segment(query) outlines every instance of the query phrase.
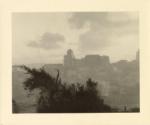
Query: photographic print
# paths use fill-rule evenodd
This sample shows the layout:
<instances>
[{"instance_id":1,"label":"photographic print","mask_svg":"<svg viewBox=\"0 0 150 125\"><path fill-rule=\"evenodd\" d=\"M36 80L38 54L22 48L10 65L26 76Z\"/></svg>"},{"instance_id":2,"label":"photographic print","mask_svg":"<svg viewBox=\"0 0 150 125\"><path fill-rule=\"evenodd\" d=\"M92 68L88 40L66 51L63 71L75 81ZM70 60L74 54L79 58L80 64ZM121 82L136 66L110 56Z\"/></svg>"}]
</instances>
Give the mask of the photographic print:
<instances>
[{"instance_id":1,"label":"photographic print","mask_svg":"<svg viewBox=\"0 0 150 125\"><path fill-rule=\"evenodd\" d=\"M109 12L104 12L20 12L12 13L11 17L12 19L12 113L119 113L125 113L140 112L140 98L139 56L140 51L139 48L139 12L128 11L118 12Z\"/></svg>"}]
</instances>

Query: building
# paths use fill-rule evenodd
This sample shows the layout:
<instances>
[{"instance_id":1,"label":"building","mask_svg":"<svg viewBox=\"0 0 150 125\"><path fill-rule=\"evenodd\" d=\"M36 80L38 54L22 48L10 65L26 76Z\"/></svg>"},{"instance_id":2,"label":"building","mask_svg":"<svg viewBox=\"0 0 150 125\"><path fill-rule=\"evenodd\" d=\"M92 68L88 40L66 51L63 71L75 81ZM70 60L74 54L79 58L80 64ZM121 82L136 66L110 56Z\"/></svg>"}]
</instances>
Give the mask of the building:
<instances>
[{"instance_id":1,"label":"building","mask_svg":"<svg viewBox=\"0 0 150 125\"><path fill-rule=\"evenodd\" d=\"M49 64L44 66L45 70L51 74L55 74L53 75L56 76L56 69L60 69L60 75L62 80L67 83L74 83L79 82L84 84L88 78L90 78L98 83L98 88L100 96L104 97L105 99L105 103L109 104L114 107L117 106L124 107L124 102L129 107L139 106L139 50L136 54L136 55L135 59L131 61L123 60L114 63L110 63L109 57L107 56L93 55L86 55L85 57L81 58L76 58L72 50L70 49L69 49L64 57L64 63L62 64Z\"/></svg>"},{"instance_id":2,"label":"building","mask_svg":"<svg viewBox=\"0 0 150 125\"><path fill-rule=\"evenodd\" d=\"M47 64L42 67L47 71L47 72L55 77L57 76L57 70L59 70L62 81L68 83L68 84L73 83L79 82L83 84L85 83L88 78L90 78L98 83L98 87L99 95L104 98L106 104L108 104L114 107L124 108L124 106L128 106L126 108L139 107L139 52L137 52L135 59L131 61L123 60L114 63L110 63L109 58L108 56L92 55L86 55L85 57L81 58L76 58L72 50L70 49L69 49L64 57L64 62L61 64ZM23 70L18 67L20 66L13 66L13 73L12 77L13 83L13 99L18 103L22 104L26 104L26 102L32 102L30 103L35 104L35 99L34 101L32 100L36 98L30 98L26 97L26 92L23 87L22 82L28 77L27 74L25 74ZM29 103L30 108L31 104Z\"/></svg>"},{"instance_id":3,"label":"building","mask_svg":"<svg viewBox=\"0 0 150 125\"><path fill-rule=\"evenodd\" d=\"M80 58L75 58L75 56L72 50L70 49L69 49L64 57L64 63L62 64L48 64L44 66L44 69L51 74L55 76L56 76L56 70L57 68L60 72L61 78L64 82L71 83L79 82L81 83L85 83L88 78L90 78L98 82L99 82L99 87L103 88L103 95L108 95L109 85L108 79L106 74L111 73L112 71L112 67L110 63L109 58L108 56L92 55L87 55L83 58L79 59Z\"/></svg>"}]
</instances>

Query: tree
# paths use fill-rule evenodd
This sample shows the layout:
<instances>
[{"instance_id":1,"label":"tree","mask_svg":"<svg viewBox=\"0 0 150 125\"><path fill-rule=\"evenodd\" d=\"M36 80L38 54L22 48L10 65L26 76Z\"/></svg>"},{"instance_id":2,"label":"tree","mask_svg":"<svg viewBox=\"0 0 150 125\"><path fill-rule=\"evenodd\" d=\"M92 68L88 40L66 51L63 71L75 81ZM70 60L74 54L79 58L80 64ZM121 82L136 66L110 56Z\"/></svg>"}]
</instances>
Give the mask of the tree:
<instances>
[{"instance_id":1,"label":"tree","mask_svg":"<svg viewBox=\"0 0 150 125\"><path fill-rule=\"evenodd\" d=\"M54 112L102 112L111 112L111 107L105 104L104 105L104 100L99 96L98 95L97 87L97 83L93 81L90 79L87 80L86 84L76 83L71 84L67 83L63 83L59 75L59 71L57 69L57 74L56 78L47 73L43 68L39 69L40 70L35 69L31 69L25 66L21 66L27 71L27 74L31 74L30 75L23 84L24 84L24 88L30 91L31 92L35 89L39 89L40 91L39 96L40 94L37 104L38 104L37 108L37 112L47 113Z\"/></svg>"}]
</instances>

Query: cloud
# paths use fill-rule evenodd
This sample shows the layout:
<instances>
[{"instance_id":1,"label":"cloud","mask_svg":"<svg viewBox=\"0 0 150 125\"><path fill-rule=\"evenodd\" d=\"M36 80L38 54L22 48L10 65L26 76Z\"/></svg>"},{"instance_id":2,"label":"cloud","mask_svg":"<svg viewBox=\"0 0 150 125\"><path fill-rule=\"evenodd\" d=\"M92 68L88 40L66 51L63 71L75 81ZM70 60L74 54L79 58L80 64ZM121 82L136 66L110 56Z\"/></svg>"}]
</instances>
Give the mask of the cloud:
<instances>
[{"instance_id":1,"label":"cloud","mask_svg":"<svg viewBox=\"0 0 150 125\"><path fill-rule=\"evenodd\" d=\"M79 13L73 13L70 19L69 18L69 22L72 26L73 27L78 29L80 28L84 28L85 25L89 23L90 28L97 28L94 26L108 27L113 28L111 27L115 28L124 26L134 25L133 26L137 24L138 18L138 14L135 12L83 12Z\"/></svg>"},{"instance_id":2,"label":"cloud","mask_svg":"<svg viewBox=\"0 0 150 125\"><path fill-rule=\"evenodd\" d=\"M127 36L129 35L133 35L138 34L138 13L136 12L84 12L80 13L73 13L69 21L71 27L77 30L84 29L88 29L86 32L82 33L79 37L79 41L80 49L84 51L95 50L99 49L100 50L109 47L114 42L111 42L116 40L112 39L113 38L118 37L123 39Z\"/></svg>"},{"instance_id":3,"label":"cloud","mask_svg":"<svg viewBox=\"0 0 150 125\"><path fill-rule=\"evenodd\" d=\"M90 12L81 12L79 13L73 13L73 14L69 20L70 23L72 27L79 29L80 28L84 28L85 24L90 23L90 27L91 26L95 23L99 23L98 22L102 24L105 24L106 17L107 13L103 12L105 13Z\"/></svg>"},{"instance_id":4,"label":"cloud","mask_svg":"<svg viewBox=\"0 0 150 125\"><path fill-rule=\"evenodd\" d=\"M79 41L80 49L83 50L87 50L85 51L89 50L87 51L93 51L93 49L96 50L103 48L107 46L108 46L108 42L109 44L108 39L106 36L106 34L102 34L104 35L102 37L100 32L89 30L91 31L87 31L86 33L80 35L79 39L80 43Z\"/></svg>"},{"instance_id":5,"label":"cloud","mask_svg":"<svg viewBox=\"0 0 150 125\"><path fill-rule=\"evenodd\" d=\"M30 44L29 42L28 46L36 48L40 48L48 50L49 49L55 49L60 47L60 44L64 42L65 41L65 37L64 36L57 33L51 33L47 32L45 33L41 36L41 37L39 41L30 41Z\"/></svg>"}]
</instances>

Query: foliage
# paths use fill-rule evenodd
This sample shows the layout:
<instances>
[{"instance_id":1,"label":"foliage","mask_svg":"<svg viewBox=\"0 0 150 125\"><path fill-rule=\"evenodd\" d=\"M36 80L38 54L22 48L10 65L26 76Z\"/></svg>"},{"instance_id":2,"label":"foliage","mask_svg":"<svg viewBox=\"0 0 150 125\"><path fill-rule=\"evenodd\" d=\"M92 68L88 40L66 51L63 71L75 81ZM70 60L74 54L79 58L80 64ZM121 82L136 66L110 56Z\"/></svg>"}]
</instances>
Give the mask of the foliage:
<instances>
[{"instance_id":1,"label":"foliage","mask_svg":"<svg viewBox=\"0 0 150 125\"><path fill-rule=\"evenodd\" d=\"M62 113L75 112L111 112L111 107L105 104L104 105L104 100L100 97L98 95L97 86L97 82L95 82L90 79L86 80L86 84L76 83L72 84L66 83L62 83L62 82L59 76L59 72L57 69L57 74L56 78L53 77L49 74L43 69L42 68L38 70L36 69L31 69L25 66L21 66L27 71L27 74L31 74L30 75L23 84L24 84L24 88L30 91L32 91L35 89L39 89L40 91L40 96L38 100L37 112L44 113L48 113L52 112L55 113L60 112L58 113L64 112Z\"/></svg>"},{"instance_id":2,"label":"foliage","mask_svg":"<svg viewBox=\"0 0 150 125\"><path fill-rule=\"evenodd\" d=\"M15 100L12 100L12 112L14 113L18 113L18 108L17 104Z\"/></svg>"}]
</instances>

